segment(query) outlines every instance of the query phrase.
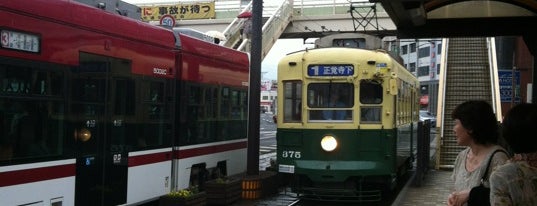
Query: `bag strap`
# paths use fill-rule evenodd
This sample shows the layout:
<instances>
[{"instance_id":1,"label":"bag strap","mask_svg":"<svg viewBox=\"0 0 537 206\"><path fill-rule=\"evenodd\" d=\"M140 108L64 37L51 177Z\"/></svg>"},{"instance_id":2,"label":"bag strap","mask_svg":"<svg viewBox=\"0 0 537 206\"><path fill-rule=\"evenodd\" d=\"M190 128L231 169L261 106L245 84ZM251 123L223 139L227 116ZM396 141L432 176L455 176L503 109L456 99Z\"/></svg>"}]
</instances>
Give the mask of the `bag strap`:
<instances>
[{"instance_id":1,"label":"bag strap","mask_svg":"<svg viewBox=\"0 0 537 206\"><path fill-rule=\"evenodd\" d=\"M485 172L481 179L482 179L482 182L488 179L488 176L487 176L490 165L491 162L493 158L495 153L499 152L503 152L505 153L502 149L498 149L493 152L488 160L488 161Z\"/></svg>"}]
</instances>

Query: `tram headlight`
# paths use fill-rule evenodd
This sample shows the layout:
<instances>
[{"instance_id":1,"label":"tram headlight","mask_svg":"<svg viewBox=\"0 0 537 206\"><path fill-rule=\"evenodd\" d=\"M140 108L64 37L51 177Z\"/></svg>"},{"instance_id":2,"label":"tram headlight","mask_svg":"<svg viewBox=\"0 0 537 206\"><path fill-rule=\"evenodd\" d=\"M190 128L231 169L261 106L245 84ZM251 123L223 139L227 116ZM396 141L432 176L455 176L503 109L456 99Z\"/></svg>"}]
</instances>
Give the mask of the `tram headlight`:
<instances>
[{"instance_id":1,"label":"tram headlight","mask_svg":"<svg viewBox=\"0 0 537 206\"><path fill-rule=\"evenodd\" d=\"M325 151L330 152L336 149L338 144L336 138L332 136L328 135L326 136L324 136L321 141L321 146Z\"/></svg>"},{"instance_id":2,"label":"tram headlight","mask_svg":"<svg viewBox=\"0 0 537 206\"><path fill-rule=\"evenodd\" d=\"M91 131L89 129L85 128L81 128L80 130L75 130L74 136L76 140L78 140L84 142L88 141L91 137Z\"/></svg>"}]
</instances>

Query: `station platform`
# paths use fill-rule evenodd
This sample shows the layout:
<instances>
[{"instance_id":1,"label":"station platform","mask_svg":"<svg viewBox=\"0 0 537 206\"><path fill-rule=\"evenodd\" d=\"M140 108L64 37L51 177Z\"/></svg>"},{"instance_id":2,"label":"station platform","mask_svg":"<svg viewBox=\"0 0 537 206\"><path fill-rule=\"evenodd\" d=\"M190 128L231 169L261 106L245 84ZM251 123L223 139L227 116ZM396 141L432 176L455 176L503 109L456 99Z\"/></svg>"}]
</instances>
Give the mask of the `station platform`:
<instances>
[{"instance_id":1,"label":"station platform","mask_svg":"<svg viewBox=\"0 0 537 206\"><path fill-rule=\"evenodd\" d=\"M397 198L391 206L414 206L418 205L423 206L443 206L447 205L447 199L449 194L450 194L453 183L451 179L452 170L429 170L425 175L422 182L420 186L415 185L413 181L409 181L401 191Z\"/></svg>"},{"instance_id":2,"label":"station platform","mask_svg":"<svg viewBox=\"0 0 537 206\"><path fill-rule=\"evenodd\" d=\"M419 185L415 183L418 182L413 179L418 177L413 176L402 189L397 197L391 206L413 206L417 205L424 206L443 206L447 205L447 199L453 187L453 182L451 179L452 169L439 170L435 170L435 165L434 165L436 153L436 144L438 141L436 132L432 132L431 135L430 147L429 158L429 169L424 173Z\"/></svg>"}]
</instances>

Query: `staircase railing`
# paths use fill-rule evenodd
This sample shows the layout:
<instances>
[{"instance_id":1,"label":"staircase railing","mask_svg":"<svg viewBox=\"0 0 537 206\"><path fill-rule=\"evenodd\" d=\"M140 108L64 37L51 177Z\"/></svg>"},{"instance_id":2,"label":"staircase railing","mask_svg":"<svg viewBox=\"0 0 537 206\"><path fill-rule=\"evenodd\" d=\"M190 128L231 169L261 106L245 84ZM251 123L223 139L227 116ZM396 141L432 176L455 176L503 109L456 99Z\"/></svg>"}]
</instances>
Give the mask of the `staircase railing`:
<instances>
[{"instance_id":1,"label":"staircase railing","mask_svg":"<svg viewBox=\"0 0 537 206\"><path fill-rule=\"evenodd\" d=\"M268 5L264 7L264 14L268 14L268 20L264 22L262 29L262 52L261 57L264 58L268 53L274 44L290 22L293 12L292 0L285 0L275 8L272 8ZM250 39L242 39L240 31L246 19L240 18L235 18L229 26L225 29L223 33L226 37L226 41L222 44L227 47L234 48L241 51L250 52ZM241 13L251 11L252 1L241 11Z\"/></svg>"},{"instance_id":2,"label":"staircase railing","mask_svg":"<svg viewBox=\"0 0 537 206\"><path fill-rule=\"evenodd\" d=\"M492 99L492 105L495 111L498 121L501 121L503 118L501 103L501 100L499 84L499 73L497 65L497 58L495 42L496 42L494 37L488 37L487 40L488 51L490 70L491 79Z\"/></svg>"},{"instance_id":3,"label":"staircase railing","mask_svg":"<svg viewBox=\"0 0 537 206\"><path fill-rule=\"evenodd\" d=\"M261 55L262 59L267 55L271 48L278 39L285 29L289 23L291 19L293 13L293 9L292 0L284 0L281 5L278 6L274 12L264 24L262 28L262 53ZM246 39L248 40L242 42L240 46L237 49L241 51L249 52L250 39Z\"/></svg>"},{"instance_id":4,"label":"staircase railing","mask_svg":"<svg viewBox=\"0 0 537 206\"><path fill-rule=\"evenodd\" d=\"M240 18L236 18L231 22L233 23L229 24L223 32L226 38L226 40L223 45L227 47L233 48L235 44L236 45L240 43L242 41L240 31L241 28L244 23L245 19ZM249 11L251 11L252 6L252 2L251 2L240 12L243 13Z\"/></svg>"}]
</instances>

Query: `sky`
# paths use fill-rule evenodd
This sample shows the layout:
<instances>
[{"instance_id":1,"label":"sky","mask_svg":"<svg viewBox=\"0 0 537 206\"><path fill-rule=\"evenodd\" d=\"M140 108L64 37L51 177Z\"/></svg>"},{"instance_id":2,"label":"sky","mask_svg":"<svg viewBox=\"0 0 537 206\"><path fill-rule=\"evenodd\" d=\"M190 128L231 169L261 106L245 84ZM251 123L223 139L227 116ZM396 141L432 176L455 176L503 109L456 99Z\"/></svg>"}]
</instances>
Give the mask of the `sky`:
<instances>
[{"instance_id":1,"label":"sky","mask_svg":"<svg viewBox=\"0 0 537 206\"><path fill-rule=\"evenodd\" d=\"M272 47L267 56L263 59L261 67L262 79L271 80L277 80L277 66L279 61L285 56L289 53L306 49L306 47L310 48L313 47L313 44L310 44L308 40L306 44L303 43L303 39L278 39Z\"/></svg>"}]
</instances>

